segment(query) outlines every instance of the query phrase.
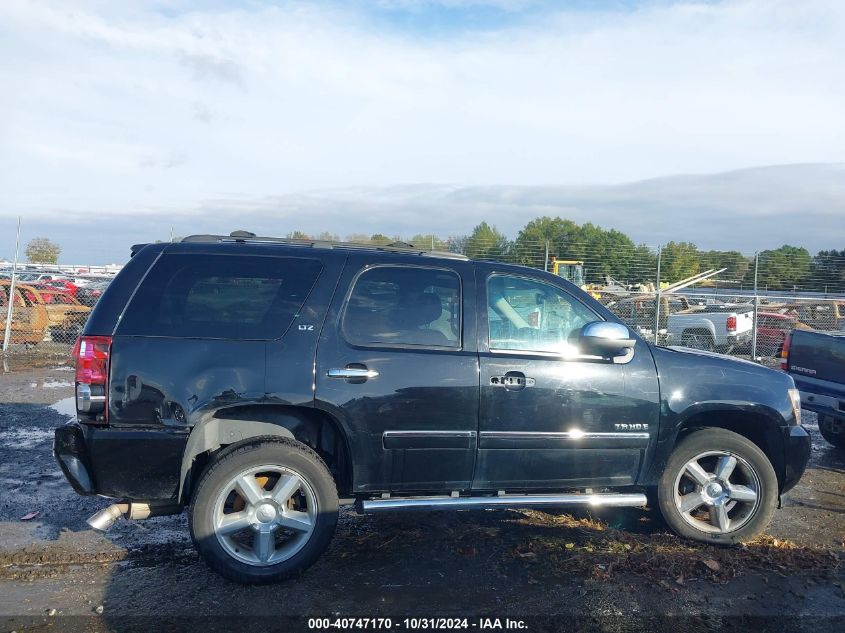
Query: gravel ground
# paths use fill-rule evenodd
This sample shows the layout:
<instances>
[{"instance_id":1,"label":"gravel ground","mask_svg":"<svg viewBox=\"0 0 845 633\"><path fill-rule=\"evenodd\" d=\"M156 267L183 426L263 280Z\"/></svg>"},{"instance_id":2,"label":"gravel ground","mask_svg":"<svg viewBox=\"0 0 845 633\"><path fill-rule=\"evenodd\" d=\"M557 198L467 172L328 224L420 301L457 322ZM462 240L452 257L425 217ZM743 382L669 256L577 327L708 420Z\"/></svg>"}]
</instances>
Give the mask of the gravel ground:
<instances>
[{"instance_id":1,"label":"gravel ground","mask_svg":"<svg viewBox=\"0 0 845 633\"><path fill-rule=\"evenodd\" d=\"M206 569L192 549L184 515L137 522L119 521L106 536L88 530L84 519L108 502L74 495L51 457L51 430L72 416L72 371L49 358L36 367L6 363L0 372L0 630L152 630L168 624L181 630L228 630L252 625L271 630L306 628L303 617L391 617L402 626L401 617L470 616L468 628L480 628L485 617L523 619L529 630L575 629L612 631L703 630L845 630L845 576L841 563L845 555L845 451L836 451L821 439L812 414L804 419L814 438L811 465L800 484L786 497L766 537L740 548L718 549L686 543L669 534L656 513L638 509L579 515L525 511L486 511L469 513L360 516L344 509L331 550L299 580L276 586L243 587L225 581Z\"/></svg>"}]
</instances>

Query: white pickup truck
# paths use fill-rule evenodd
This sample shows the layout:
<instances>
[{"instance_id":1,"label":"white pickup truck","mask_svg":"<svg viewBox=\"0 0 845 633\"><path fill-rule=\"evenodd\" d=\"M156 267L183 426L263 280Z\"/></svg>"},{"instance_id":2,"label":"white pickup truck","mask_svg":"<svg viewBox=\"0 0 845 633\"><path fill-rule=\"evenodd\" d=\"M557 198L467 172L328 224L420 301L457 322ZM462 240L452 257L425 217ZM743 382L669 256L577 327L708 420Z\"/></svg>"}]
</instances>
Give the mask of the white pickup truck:
<instances>
[{"instance_id":1,"label":"white pickup truck","mask_svg":"<svg viewBox=\"0 0 845 633\"><path fill-rule=\"evenodd\" d=\"M752 340L753 324L753 307L745 305L694 305L687 297L676 294L662 296L659 330L661 342L667 345L677 345L710 351L729 352L735 349L749 346ZM608 308L629 325L644 335L653 336L656 299L654 295L642 295L623 299L609 304Z\"/></svg>"}]
</instances>

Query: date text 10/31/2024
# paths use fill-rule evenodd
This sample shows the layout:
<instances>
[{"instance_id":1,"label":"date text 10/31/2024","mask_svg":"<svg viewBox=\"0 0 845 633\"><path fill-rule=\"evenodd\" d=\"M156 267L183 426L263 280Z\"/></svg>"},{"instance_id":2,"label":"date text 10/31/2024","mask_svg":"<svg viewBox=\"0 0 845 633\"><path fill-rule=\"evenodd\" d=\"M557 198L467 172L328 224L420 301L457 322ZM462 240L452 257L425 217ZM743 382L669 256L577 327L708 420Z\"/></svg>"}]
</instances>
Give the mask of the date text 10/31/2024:
<instances>
[{"instance_id":1,"label":"date text 10/31/2024","mask_svg":"<svg viewBox=\"0 0 845 633\"><path fill-rule=\"evenodd\" d=\"M390 618L309 618L307 627L312 630L356 630L369 629L394 630L398 629L415 630L475 629L480 630L524 630L528 628L525 620L506 618L491 618L486 617L475 620L467 618L404 618L400 620L394 620Z\"/></svg>"}]
</instances>

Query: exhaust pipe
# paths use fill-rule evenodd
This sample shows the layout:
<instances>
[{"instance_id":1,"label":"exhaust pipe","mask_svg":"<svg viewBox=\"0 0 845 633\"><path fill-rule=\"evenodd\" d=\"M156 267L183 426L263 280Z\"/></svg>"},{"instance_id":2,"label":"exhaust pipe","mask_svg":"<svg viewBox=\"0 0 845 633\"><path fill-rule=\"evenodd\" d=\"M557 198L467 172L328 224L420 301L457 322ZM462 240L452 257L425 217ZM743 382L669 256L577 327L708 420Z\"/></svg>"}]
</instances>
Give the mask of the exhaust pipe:
<instances>
[{"instance_id":1,"label":"exhaust pipe","mask_svg":"<svg viewBox=\"0 0 845 633\"><path fill-rule=\"evenodd\" d=\"M98 511L87 520L88 525L96 531L105 532L110 529L117 519L129 512L129 504L113 504Z\"/></svg>"},{"instance_id":2,"label":"exhaust pipe","mask_svg":"<svg viewBox=\"0 0 845 633\"><path fill-rule=\"evenodd\" d=\"M88 525L97 531L106 532L122 516L131 520L143 520L151 517L175 514L179 514L183 507L177 504L159 503L154 504L144 503L120 503L111 505L97 512L87 520Z\"/></svg>"}]
</instances>

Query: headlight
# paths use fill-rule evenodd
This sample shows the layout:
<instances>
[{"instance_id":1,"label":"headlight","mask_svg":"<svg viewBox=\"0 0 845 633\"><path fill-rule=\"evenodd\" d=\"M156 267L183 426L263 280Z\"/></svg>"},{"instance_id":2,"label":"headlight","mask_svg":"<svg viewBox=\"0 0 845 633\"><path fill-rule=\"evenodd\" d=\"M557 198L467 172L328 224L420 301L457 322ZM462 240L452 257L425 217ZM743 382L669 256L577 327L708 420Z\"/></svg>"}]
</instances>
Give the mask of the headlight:
<instances>
[{"instance_id":1,"label":"headlight","mask_svg":"<svg viewBox=\"0 0 845 633\"><path fill-rule=\"evenodd\" d=\"M801 403L800 394L799 389L793 388L788 390L788 392L791 402L792 407L796 422L796 424L801 424Z\"/></svg>"}]
</instances>

